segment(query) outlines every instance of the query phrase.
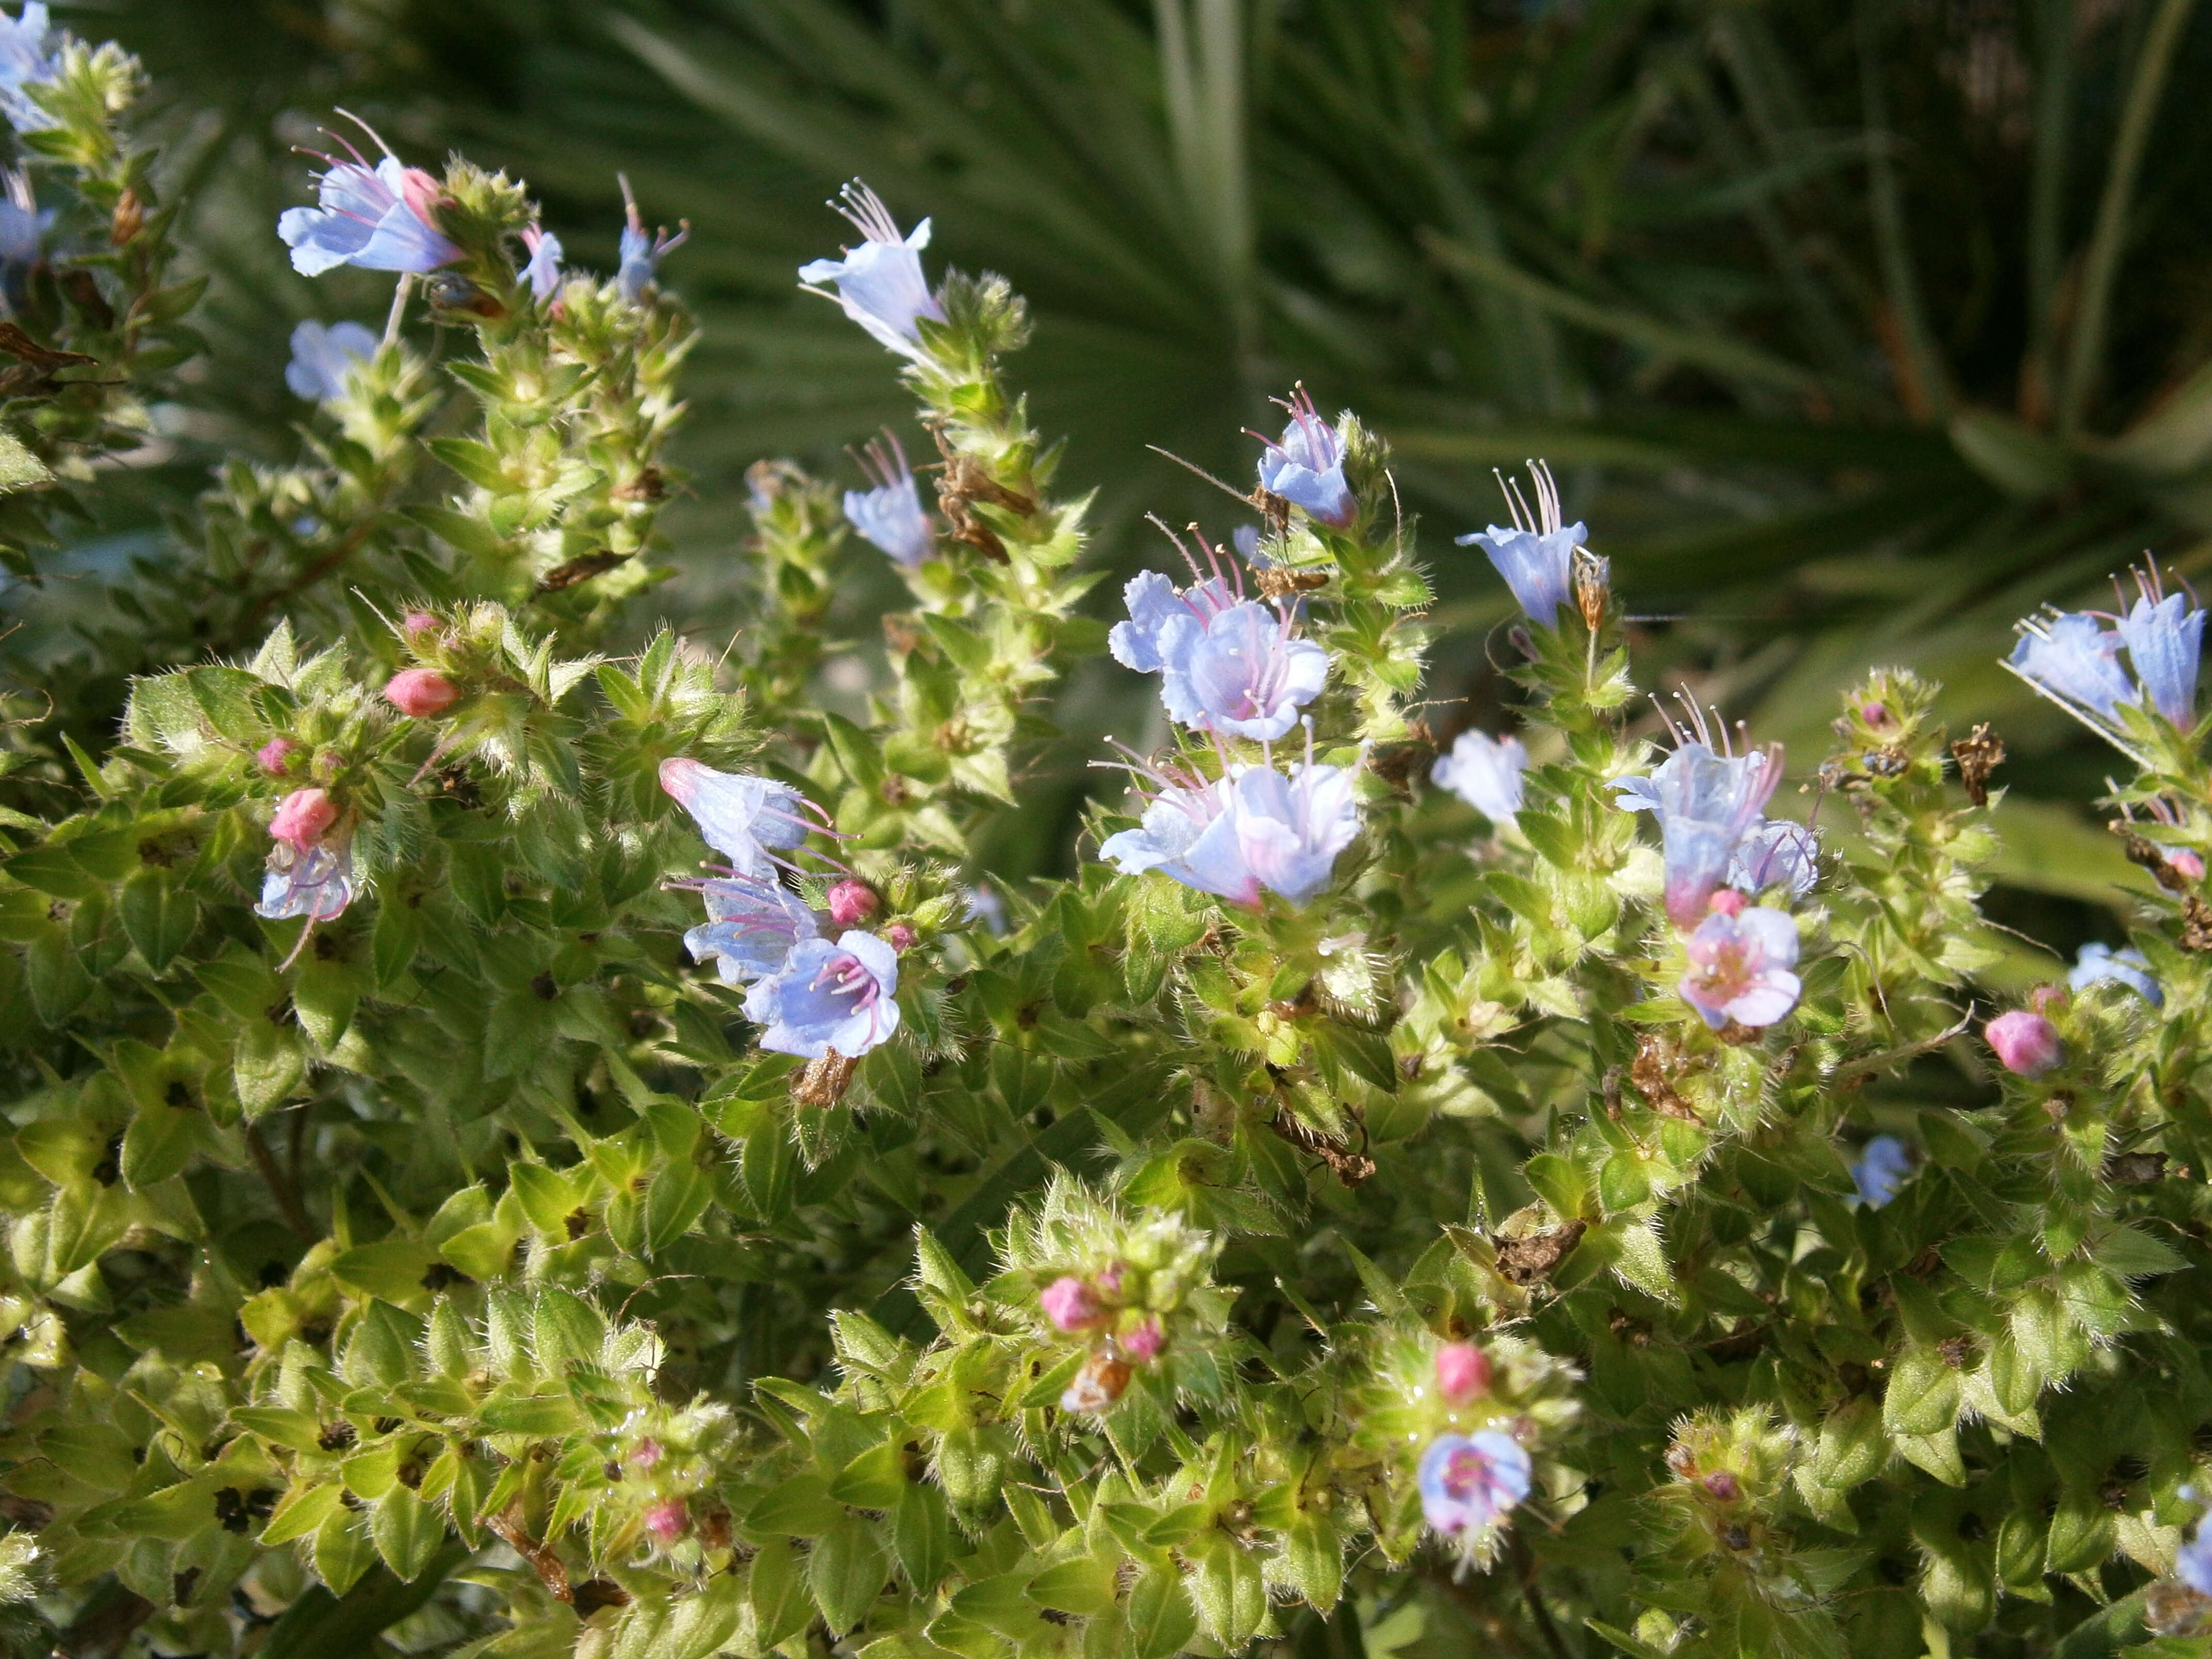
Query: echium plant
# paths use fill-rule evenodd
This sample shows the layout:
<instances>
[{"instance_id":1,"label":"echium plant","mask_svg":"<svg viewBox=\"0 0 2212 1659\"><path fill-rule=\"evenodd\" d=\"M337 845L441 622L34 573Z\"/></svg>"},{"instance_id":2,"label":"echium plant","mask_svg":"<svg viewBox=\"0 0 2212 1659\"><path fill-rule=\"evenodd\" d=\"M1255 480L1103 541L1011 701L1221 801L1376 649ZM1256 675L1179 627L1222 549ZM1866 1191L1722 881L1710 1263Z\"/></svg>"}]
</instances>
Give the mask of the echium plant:
<instances>
[{"instance_id":1,"label":"echium plant","mask_svg":"<svg viewBox=\"0 0 2212 1659\"><path fill-rule=\"evenodd\" d=\"M315 407L296 466L227 468L150 589L147 613L207 623L190 648L148 629L127 710L106 744L29 747L0 863L6 1414L0 1456L0 1637L15 1653L992 1658L1387 1651L1727 1656L2197 1651L2212 1617L2212 1393L2203 1297L2211 787L2196 689L2203 612L2150 563L2120 610L2031 619L2013 666L2111 740L2136 769L2106 805L2154 885L2131 930L2022 998L1980 984L2001 956L1978 914L2002 746L1985 727L1951 742L1916 676L1881 670L1843 698L1832 755L1790 759L1684 692L1656 717L1635 690L1611 572L1540 464L1470 536L1522 611L1492 648L1511 664L1518 729L1437 743L1421 707L1429 592L1377 432L1291 388L1241 499L1089 613L1085 521L1006 373L1028 320L1003 280L928 273L927 240L857 184L842 203L859 242L799 273L884 346L920 404L921 445L884 435L851 480L765 461L750 473L747 629L726 652L638 628L689 327L635 209L611 278L572 270L514 180L410 167L362 130L279 228L298 267L397 272L386 321L301 325L285 382ZM34 157L124 153L128 59L49 41L37 6L0 32L1 104ZM1043 762L1126 768L1130 790L1094 805L1062 878L1008 884L976 863ZM1048 720L1052 686L1096 651L1159 690L1154 747L1071 757ZM864 700L823 696L855 561L885 557L908 592ZM113 411L58 379L1 410L27 450ZM22 350L76 350L71 313L24 304ZM140 266L93 272L110 307Z\"/></svg>"}]
</instances>

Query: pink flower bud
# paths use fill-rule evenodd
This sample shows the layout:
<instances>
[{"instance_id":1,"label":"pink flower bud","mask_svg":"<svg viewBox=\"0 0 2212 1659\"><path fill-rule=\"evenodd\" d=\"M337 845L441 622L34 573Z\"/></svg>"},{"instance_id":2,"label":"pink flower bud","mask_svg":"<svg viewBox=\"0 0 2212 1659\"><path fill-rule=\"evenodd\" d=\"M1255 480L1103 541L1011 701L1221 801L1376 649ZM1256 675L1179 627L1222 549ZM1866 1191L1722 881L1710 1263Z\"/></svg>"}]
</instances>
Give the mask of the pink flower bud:
<instances>
[{"instance_id":1,"label":"pink flower bud","mask_svg":"<svg viewBox=\"0 0 2212 1659\"><path fill-rule=\"evenodd\" d=\"M304 854L328 831L337 817L337 811L326 791L318 787L295 790L280 802L269 828L272 839L289 844Z\"/></svg>"},{"instance_id":2,"label":"pink flower bud","mask_svg":"<svg viewBox=\"0 0 2212 1659\"><path fill-rule=\"evenodd\" d=\"M1862 706L1859 712L1862 719L1868 726L1880 729L1891 724L1891 714L1884 703L1879 701L1869 701Z\"/></svg>"},{"instance_id":3,"label":"pink flower bud","mask_svg":"<svg viewBox=\"0 0 2212 1659\"><path fill-rule=\"evenodd\" d=\"M1702 1484L1705 1491L1713 1498L1725 1503L1733 1503L1741 1496L1741 1489L1735 1477L1726 1471L1717 1471L1705 1475Z\"/></svg>"},{"instance_id":4,"label":"pink flower bud","mask_svg":"<svg viewBox=\"0 0 2212 1659\"><path fill-rule=\"evenodd\" d=\"M2058 1064L2063 1053L2058 1034L2049 1020L2040 1014L2026 1010L2013 1010L1988 1022L1984 1035L2005 1069L2029 1079L2039 1076Z\"/></svg>"},{"instance_id":5,"label":"pink flower bud","mask_svg":"<svg viewBox=\"0 0 2212 1659\"><path fill-rule=\"evenodd\" d=\"M1158 1356L1164 1346L1164 1331L1156 1318L1148 1316L1120 1336L1119 1347L1129 1359L1139 1363L1148 1363Z\"/></svg>"},{"instance_id":6,"label":"pink flower bud","mask_svg":"<svg viewBox=\"0 0 2212 1659\"><path fill-rule=\"evenodd\" d=\"M441 626L440 618L428 611L416 611L406 613L402 624L404 633L411 637L434 632Z\"/></svg>"},{"instance_id":7,"label":"pink flower bud","mask_svg":"<svg viewBox=\"0 0 2212 1659\"><path fill-rule=\"evenodd\" d=\"M2188 880L2200 883L2205 876L2205 866L2201 855L2189 849L2176 849L2168 853L2166 861L2170 866Z\"/></svg>"},{"instance_id":8,"label":"pink flower bud","mask_svg":"<svg viewBox=\"0 0 2212 1659\"><path fill-rule=\"evenodd\" d=\"M681 1540L689 1530L690 1522L687 1505L682 1498L669 1498L653 1505L645 1512L644 1525L663 1546L671 1546Z\"/></svg>"},{"instance_id":9,"label":"pink flower bud","mask_svg":"<svg viewBox=\"0 0 2212 1659\"><path fill-rule=\"evenodd\" d=\"M1128 1268L1126 1263L1115 1261L1094 1276L1094 1281L1100 1291L1108 1297L1117 1297L1121 1295Z\"/></svg>"},{"instance_id":10,"label":"pink flower bud","mask_svg":"<svg viewBox=\"0 0 2212 1659\"><path fill-rule=\"evenodd\" d=\"M2071 1000L2067 988L2052 985L2044 985L2034 988L2029 994L2029 1005L2038 1013L2046 1015L2066 1007Z\"/></svg>"},{"instance_id":11,"label":"pink flower bud","mask_svg":"<svg viewBox=\"0 0 2212 1659\"><path fill-rule=\"evenodd\" d=\"M1040 1295L1040 1305L1048 1321L1059 1330L1070 1333L1087 1328L1097 1323L1101 1311L1091 1286L1084 1279L1070 1275L1060 1276L1046 1287Z\"/></svg>"},{"instance_id":12,"label":"pink flower bud","mask_svg":"<svg viewBox=\"0 0 2212 1659\"><path fill-rule=\"evenodd\" d=\"M265 775L271 776L282 775L289 769L290 756L301 746L289 738L279 737L262 746L255 754L255 763Z\"/></svg>"},{"instance_id":13,"label":"pink flower bud","mask_svg":"<svg viewBox=\"0 0 2212 1659\"><path fill-rule=\"evenodd\" d=\"M886 931L886 937L896 951L903 952L913 948L918 941L918 934L913 927L903 922L894 922Z\"/></svg>"},{"instance_id":14,"label":"pink flower bud","mask_svg":"<svg viewBox=\"0 0 2212 1659\"><path fill-rule=\"evenodd\" d=\"M1435 1369L1437 1389L1447 1402L1456 1406L1487 1391L1491 1379L1491 1364L1485 1352L1473 1342L1455 1342L1444 1345L1436 1354Z\"/></svg>"},{"instance_id":15,"label":"pink flower bud","mask_svg":"<svg viewBox=\"0 0 2212 1659\"><path fill-rule=\"evenodd\" d=\"M413 719L429 719L443 713L461 697L459 688L435 670L418 668L401 671L387 681L383 695L401 713Z\"/></svg>"},{"instance_id":16,"label":"pink flower bud","mask_svg":"<svg viewBox=\"0 0 2212 1659\"><path fill-rule=\"evenodd\" d=\"M1745 895L1735 888L1724 887L1714 891L1710 901L1711 910L1732 917L1741 914L1747 902Z\"/></svg>"},{"instance_id":17,"label":"pink flower bud","mask_svg":"<svg viewBox=\"0 0 2212 1659\"><path fill-rule=\"evenodd\" d=\"M661 1446L653 1437L647 1437L640 1440L629 1454L628 1462L634 1467L641 1470L651 1470L659 1462L663 1454Z\"/></svg>"},{"instance_id":18,"label":"pink flower bud","mask_svg":"<svg viewBox=\"0 0 2212 1659\"><path fill-rule=\"evenodd\" d=\"M839 881L830 887L827 895L827 904L833 922L841 928L854 927L868 919L880 907L880 901L872 889L860 880L849 878Z\"/></svg>"}]
</instances>

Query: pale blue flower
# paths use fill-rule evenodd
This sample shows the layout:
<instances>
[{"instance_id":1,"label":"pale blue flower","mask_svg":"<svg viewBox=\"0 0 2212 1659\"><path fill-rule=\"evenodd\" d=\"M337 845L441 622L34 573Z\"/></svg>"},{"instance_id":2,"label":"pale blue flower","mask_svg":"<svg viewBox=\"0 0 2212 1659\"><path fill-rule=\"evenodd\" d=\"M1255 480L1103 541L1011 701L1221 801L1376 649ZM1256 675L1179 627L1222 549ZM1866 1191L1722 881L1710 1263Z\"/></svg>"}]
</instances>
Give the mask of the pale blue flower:
<instances>
[{"instance_id":1,"label":"pale blue flower","mask_svg":"<svg viewBox=\"0 0 2212 1659\"><path fill-rule=\"evenodd\" d=\"M1679 993L1715 1030L1733 1023L1752 1029L1773 1024L1786 1017L1797 1003L1802 987L1793 969L1800 954L1796 923L1784 912L1755 906L1741 908L1740 895L1728 910L1717 907L1700 922L1686 944L1688 969L1678 986Z\"/></svg>"},{"instance_id":2,"label":"pale blue flower","mask_svg":"<svg viewBox=\"0 0 2212 1659\"><path fill-rule=\"evenodd\" d=\"M1496 739L1480 731L1471 730L1461 734L1449 752L1436 760L1431 773L1432 781L1458 796L1496 824L1503 825L1514 820L1522 805L1528 754L1521 740L1511 735Z\"/></svg>"},{"instance_id":3,"label":"pale blue flower","mask_svg":"<svg viewBox=\"0 0 2212 1659\"><path fill-rule=\"evenodd\" d=\"M2136 689L2118 661L2118 635L2105 629L2094 614L2057 613L2021 623L2021 635L2006 665L2037 689L2074 712L2089 711L2100 730L2108 729L2117 719L2119 704L2136 701Z\"/></svg>"},{"instance_id":4,"label":"pale blue flower","mask_svg":"<svg viewBox=\"0 0 2212 1659\"><path fill-rule=\"evenodd\" d=\"M842 189L840 202L830 204L865 237L860 246L846 249L844 260L817 259L799 269L801 286L837 299L848 316L888 348L917 360L924 357L920 325L921 320L945 321L943 307L930 290L921 269L920 252L930 241L931 221L925 219L903 239L884 203L857 179Z\"/></svg>"},{"instance_id":5,"label":"pale blue flower","mask_svg":"<svg viewBox=\"0 0 2212 1659\"><path fill-rule=\"evenodd\" d=\"M1737 847L1729 866L1726 884L1753 895L1778 884L1786 885L1792 898L1801 898L1811 890L1818 879L1819 839L1810 829L1790 821L1760 819L1753 823Z\"/></svg>"},{"instance_id":6,"label":"pale blue flower","mask_svg":"<svg viewBox=\"0 0 2212 1659\"><path fill-rule=\"evenodd\" d=\"M915 482L896 435L885 432L888 451L883 441L872 441L860 458L861 468L875 486L866 491L848 490L843 496L844 512L854 529L903 568L915 569L934 552L934 534L920 499Z\"/></svg>"},{"instance_id":7,"label":"pale blue flower","mask_svg":"<svg viewBox=\"0 0 2212 1659\"><path fill-rule=\"evenodd\" d=\"M2162 989L2148 970L2150 963L2140 951L2130 945L2116 951L2100 941L2083 944L2077 955L2077 964L2068 973L2069 988L2079 994L2104 981L2116 981L2135 989L2154 1006L2163 1006Z\"/></svg>"},{"instance_id":8,"label":"pale blue flower","mask_svg":"<svg viewBox=\"0 0 2212 1659\"><path fill-rule=\"evenodd\" d=\"M722 854L738 875L758 880L773 880L772 866L786 863L774 853L798 847L817 826L806 815L813 806L799 791L786 784L750 775L720 773L686 757L665 759L658 769L661 787L691 815L707 842Z\"/></svg>"},{"instance_id":9,"label":"pale blue flower","mask_svg":"<svg viewBox=\"0 0 2212 1659\"><path fill-rule=\"evenodd\" d=\"M1224 779L1208 782L1156 770L1151 774L1163 786L1150 798L1139 829L1121 831L1103 843L1099 854L1127 874L1157 870L1183 884L1247 907L1256 907L1261 900L1261 883L1247 862L1231 805L1232 782Z\"/></svg>"},{"instance_id":10,"label":"pale blue flower","mask_svg":"<svg viewBox=\"0 0 2212 1659\"><path fill-rule=\"evenodd\" d=\"M1445 1536L1481 1532L1527 1498L1532 1487L1532 1462L1527 1451L1510 1435L1488 1429L1470 1436L1449 1433L1437 1437L1423 1452L1416 1478L1425 1518L1431 1528Z\"/></svg>"},{"instance_id":11,"label":"pale blue flower","mask_svg":"<svg viewBox=\"0 0 2212 1659\"><path fill-rule=\"evenodd\" d=\"M291 248L295 270L310 277L342 265L422 274L461 260L464 252L438 228L434 216L444 191L437 179L420 169L406 168L389 153L372 168L360 156L344 162L325 156L330 167L319 181L319 206L289 208L279 216L278 234Z\"/></svg>"},{"instance_id":12,"label":"pale blue flower","mask_svg":"<svg viewBox=\"0 0 2212 1659\"><path fill-rule=\"evenodd\" d=\"M258 915L272 921L306 917L312 921L331 921L343 912L353 896L349 851L319 843L311 844L303 850L281 841L270 851L260 901L254 907Z\"/></svg>"},{"instance_id":13,"label":"pale blue flower","mask_svg":"<svg viewBox=\"0 0 2212 1659\"><path fill-rule=\"evenodd\" d=\"M50 129L57 123L26 94L25 88L51 81L59 70L59 50L67 35L52 28L46 0L27 0L19 15L12 19L0 12L0 111L17 132L27 133Z\"/></svg>"},{"instance_id":14,"label":"pale blue flower","mask_svg":"<svg viewBox=\"0 0 2212 1659\"><path fill-rule=\"evenodd\" d=\"M1357 835L1361 822L1351 769L1315 763L1310 759L1286 776L1271 766L1245 768L1235 777L1231 813L1243 863L1262 884L1296 904L1303 904L1329 884L1335 859Z\"/></svg>"},{"instance_id":15,"label":"pale blue flower","mask_svg":"<svg viewBox=\"0 0 2212 1659\"><path fill-rule=\"evenodd\" d=\"M1257 469L1261 488L1304 509L1313 519L1339 529L1352 524L1358 507L1344 475L1342 446L1335 428L1320 416L1302 386L1283 404L1291 416L1279 443L1261 439L1265 447Z\"/></svg>"},{"instance_id":16,"label":"pale blue flower","mask_svg":"<svg viewBox=\"0 0 2212 1659\"><path fill-rule=\"evenodd\" d=\"M1850 1170L1859 1199L1871 1207L1881 1208L1895 1198L1912 1169L1912 1158L1907 1146L1896 1136L1883 1134L1873 1137L1862 1148L1860 1156Z\"/></svg>"},{"instance_id":17,"label":"pale blue flower","mask_svg":"<svg viewBox=\"0 0 2212 1659\"><path fill-rule=\"evenodd\" d=\"M738 879L707 879L697 884L710 920L685 932L684 947L696 962L715 957L720 979L730 985L747 984L780 970L798 943L820 935L817 914L775 881Z\"/></svg>"},{"instance_id":18,"label":"pale blue flower","mask_svg":"<svg viewBox=\"0 0 2212 1659\"><path fill-rule=\"evenodd\" d=\"M1695 927L1705 917L1710 898L1728 872L1740 845L1761 817L1764 807L1779 781L1783 757L1781 745L1770 744L1740 756L1716 755L1705 742L1686 738L1650 778L1623 779L1614 784L1618 805L1625 811L1654 811L1661 824L1665 866L1665 903L1668 915L1681 927Z\"/></svg>"},{"instance_id":19,"label":"pale blue flower","mask_svg":"<svg viewBox=\"0 0 2212 1659\"><path fill-rule=\"evenodd\" d=\"M1202 623L1237 603L1226 578L1217 576L1183 591L1177 590L1168 576L1148 569L1133 578L1125 585L1124 596L1129 619L1115 624L1109 634L1109 647L1115 661L1137 672L1160 672L1168 666L1162 646L1164 630L1178 617L1194 617Z\"/></svg>"},{"instance_id":20,"label":"pale blue flower","mask_svg":"<svg viewBox=\"0 0 2212 1659\"><path fill-rule=\"evenodd\" d=\"M559 288L562 276L561 264L564 251L558 237L534 223L522 230L522 239L530 256L522 273L531 287L533 299L542 306Z\"/></svg>"},{"instance_id":21,"label":"pale blue flower","mask_svg":"<svg viewBox=\"0 0 2212 1659\"><path fill-rule=\"evenodd\" d=\"M899 1026L897 951L874 934L852 929L833 943L819 937L799 940L779 970L757 981L746 995L745 1018L767 1028L759 1041L763 1049L815 1060L835 1054L849 1059L866 1054L893 1035Z\"/></svg>"},{"instance_id":22,"label":"pale blue flower","mask_svg":"<svg viewBox=\"0 0 2212 1659\"><path fill-rule=\"evenodd\" d=\"M2176 1577L2201 1595L2212 1596L2212 1528L2208 1528L2206 1517L2200 1517L2190 1539L2178 1550L2174 1569ZM2202 1503L2202 1495L2185 1486L2182 1496Z\"/></svg>"},{"instance_id":23,"label":"pale blue flower","mask_svg":"<svg viewBox=\"0 0 2212 1659\"><path fill-rule=\"evenodd\" d=\"M2118 632L2126 648L2140 690L2133 701L2155 708L2171 724L2185 732L2196 724L2196 696L2205 611L2186 600L2182 593L2160 593L2154 574L2138 577L2142 590L2133 607L2118 621Z\"/></svg>"},{"instance_id":24,"label":"pale blue flower","mask_svg":"<svg viewBox=\"0 0 2212 1659\"><path fill-rule=\"evenodd\" d=\"M1575 553L1587 531L1584 524L1565 525L1558 489L1547 466L1539 460L1528 463L1538 505L1532 514L1516 483L1501 483L1515 524L1510 529L1492 525L1486 530L1455 538L1458 545L1480 545L1530 620L1545 628L1556 627L1558 609L1572 602Z\"/></svg>"},{"instance_id":25,"label":"pale blue flower","mask_svg":"<svg viewBox=\"0 0 2212 1659\"><path fill-rule=\"evenodd\" d=\"M963 896L966 902L966 920L971 923L980 923L994 936L1002 936L1008 933L1011 925L1004 898L991 886L980 884L963 889Z\"/></svg>"},{"instance_id":26,"label":"pale blue flower","mask_svg":"<svg viewBox=\"0 0 2212 1659\"><path fill-rule=\"evenodd\" d=\"M1290 615L1248 599L1203 617L1189 609L1165 619L1158 634L1158 653L1164 665L1163 699L1170 717L1187 726L1267 742L1285 735L1298 721L1298 710L1321 693L1328 675L1328 654L1312 641L1293 638Z\"/></svg>"},{"instance_id":27,"label":"pale blue flower","mask_svg":"<svg viewBox=\"0 0 2212 1659\"><path fill-rule=\"evenodd\" d=\"M619 238L619 259L617 284L623 299L632 304L641 303L648 289L656 283L659 263L665 256L689 239L689 221L681 221L678 233L672 238L664 228L648 235L626 176L617 174L625 201L625 223Z\"/></svg>"},{"instance_id":28,"label":"pale blue flower","mask_svg":"<svg viewBox=\"0 0 2212 1659\"><path fill-rule=\"evenodd\" d=\"M373 359L380 346L377 335L358 322L344 321L328 325L309 319L297 325L290 336L291 358L285 373L286 386L297 396L315 402L327 402L344 396L349 374L356 366Z\"/></svg>"}]
</instances>

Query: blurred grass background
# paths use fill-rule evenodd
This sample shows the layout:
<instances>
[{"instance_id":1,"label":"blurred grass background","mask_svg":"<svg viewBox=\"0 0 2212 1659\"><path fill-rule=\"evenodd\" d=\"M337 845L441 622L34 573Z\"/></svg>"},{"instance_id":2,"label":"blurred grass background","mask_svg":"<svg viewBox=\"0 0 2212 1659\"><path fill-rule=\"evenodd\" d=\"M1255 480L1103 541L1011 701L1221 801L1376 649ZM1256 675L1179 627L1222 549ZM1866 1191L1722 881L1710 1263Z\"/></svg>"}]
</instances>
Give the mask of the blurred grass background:
<instances>
[{"instance_id":1,"label":"blurred grass background","mask_svg":"<svg viewBox=\"0 0 2212 1659\"><path fill-rule=\"evenodd\" d=\"M1492 468L1547 455L1635 614L1644 684L1683 684L1790 748L1793 777L1811 777L1841 690L1870 662L1905 662L1943 680L1954 726L1990 720L2011 749L1998 920L2058 947L2118 933L2114 897L2132 875L2087 806L2114 759L1997 668L2014 621L2045 599L2088 604L2145 550L2197 577L2212 555L2212 9L2175 0L115 0L55 8L78 33L118 38L148 62L195 206L191 239L217 276L206 322L216 351L163 458L119 479L107 513L0 648L21 659L58 653L122 556L171 557L161 527L222 453L289 453L284 336L300 316L381 318L390 280L349 271L310 284L284 265L274 216L308 192L301 145L343 105L419 162L453 148L527 176L574 262L611 268L626 171L651 221L693 227L664 274L705 322L683 454L692 490L676 521L684 574L659 610L719 644L745 621L730 560L744 534L743 468L780 453L854 482L846 447L908 418L889 358L793 276L850 233L821 205L840 180L864 175L903 220L934 219L933 260L1004 271L1032 301L1037 337L1014 368L1044 431L1070 437L1064 482L1095 489L1100 558L1122 571L1161 556L1145 512L1226 536L1238 507L1147 445L1246 486L1270 398L1302 380L1325 409L1353 407L1391 439L1440 593L1433 717L1441 732L1506 719L1489 636L1505 615L1502 586L1449 538L1498 517ZM1036 808L983 861L1009 876L1061 859L1096 735L1142 732L1151 688L1105 667L1071 680L1057 714L1073 740L1031 781ZM856 625L890 591L854 595Z\"/></svg>"}]
</instances>

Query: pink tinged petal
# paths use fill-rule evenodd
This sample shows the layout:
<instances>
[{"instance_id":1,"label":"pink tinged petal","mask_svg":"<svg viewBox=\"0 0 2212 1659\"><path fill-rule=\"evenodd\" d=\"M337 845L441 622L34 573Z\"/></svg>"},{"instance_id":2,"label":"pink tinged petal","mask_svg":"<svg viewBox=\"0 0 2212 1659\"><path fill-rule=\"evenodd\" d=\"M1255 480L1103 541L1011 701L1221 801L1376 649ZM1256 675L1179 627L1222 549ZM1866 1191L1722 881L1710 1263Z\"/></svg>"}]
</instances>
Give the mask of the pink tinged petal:
<instances>
[{"instance_id":1,"label":"pink tinged petal","mask_svg":"<svg viewBox=\"0 0 2212 1659\"><path fill-rule=\"evenodd\" d=\"M1985 1027L1985 1036L2004 1067L2016 1075L2034 1079L2054 1068L2063 1059L2063 1047L2055 1026L2039 1012L2015 1009L1991 1019Z\"/></svg>"}]
</instances>

